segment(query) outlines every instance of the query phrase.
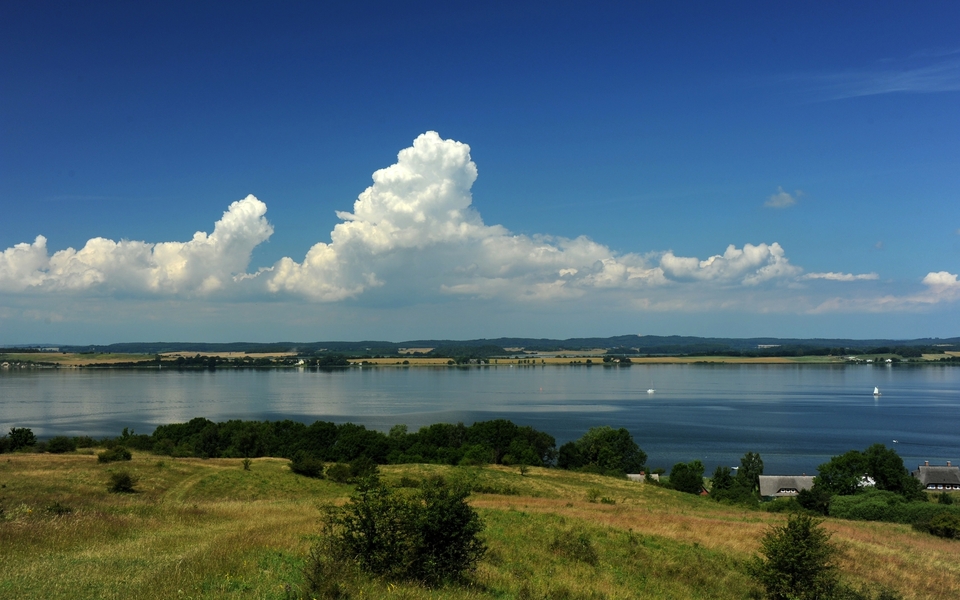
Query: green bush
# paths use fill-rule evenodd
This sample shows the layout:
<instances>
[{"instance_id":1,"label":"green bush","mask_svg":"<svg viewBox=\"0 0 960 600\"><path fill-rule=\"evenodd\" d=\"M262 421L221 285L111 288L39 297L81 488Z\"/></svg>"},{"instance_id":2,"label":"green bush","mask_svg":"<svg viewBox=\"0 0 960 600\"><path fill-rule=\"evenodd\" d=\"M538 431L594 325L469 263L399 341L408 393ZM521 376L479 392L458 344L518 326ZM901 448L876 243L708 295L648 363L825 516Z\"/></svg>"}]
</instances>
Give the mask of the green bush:
<instances>
[{"instance_id":1,"label":"green bush","mask_svg":"<svg viewBox=\"0 0 960 600\"><path fill-rule=\"evenodd\" d=\"M933 516L929 519L914 523L914 528L941 537L953 539L960 539L960 514L953 511L941 511L940 513Z\"/></svg>"},{"instance_id":2,"label":"green bush","mask_svg":"<svg viewBox=\"0 0 960 600\"><path fill-rule=\"evenodd\" d=\"M46 448L49 453L63 453L75 451L77 447L75 440L64 436L57 436L48 441Z\"/></svg>"},{"instance_id":3,"label":"green bush","mask_svg":"<svg viewBox=\"0 0 960 600\"><path fill-rule=\"evenodd\" d=\"M313 478L323 478L324 462L303 451L299 451L294 456L290 464L291 471L297 474ZM249 470L249 465L247 462L244 469Z\"/></svg>"},{"instance_id":4,"label":"green bush","mask_svg":"<svg viewBox=\"0 0 960 600\"><path fill-rule=\"evenodd\" d=\"M117 446L107 450L98 454L98 463L106 463L122 461L128 461L132 459L131 452L122 446Z\"/></svg>"},{"instance_id":5,"label":"green bush","mask_svg":"<svg viewBox=\"0 0 960 600\"><path fill-rule=\"evenodd\" d=\"M550 551L558 555L568 559L586 563L592 566L596 566L599 562L599 558L590 538L587 533L581 530L573 529L557 532L554 536L549 546Z\"/></svg>"},{"instance_id":6,"label":"green bush","mask_svg":"<svg viewBox=\"0 0 960 600\"><path fill-rule=\"evenodd\" d=\"M684 492L694 494L700 494L703 486L703 481L704 467L700 460L695 460L689 463L677 463L672 467L669 478L669 483L672 488Z\"/></svg>"},{"instance_id":7,"label":"green bush","mask_svg":"<svg viewBox=\"0 0 960 600\"><path fill-rule=\"evenodd\" d=\"M333 481L339 483L348 483L351 479L350 468L348 464L336 463L328 468L326 473L328 478Z\"/></svg>"},{"instance_id":8,"label":"green bush","mask_svg":"<svg viewBox=\"0 0 960 600\"><path fill-rule=\"evenodd\" d=\"M379 467L373 460L366 456L362 456L353 460L349 465L350 473L350 477L354 480L371 476L377 474L379 471Z\"/></svg>"},{"instance_id":9,"label":"green bush","mask_svg":"<svg viewBox=\"0 0 960 600\"><path fill-rule=\"evenodd\" d=\"M805 509L824 516L829 514L832 497L831 493L824 489L815 486L813 489L801 489L796 499L799 505Z\"/></svg>"},{"instance_id":10,"label":"green bush","mask_svg":"<svg viewBox=\"0 0 960 600\"><path fill-rule=\"evenodd\" d=\"M935 516L945 513L960 514L960 507L943 505L929 502L907 501L900 495L893 492L880 490L872 490L850 496L834 496L830 502L829 515L833 517L854 520L879 521L909 524L930 522Z\"/></svg>"},{"instance_id":11,"label":"green bush","mask_svg":"<svg viewBox=\"0 0 960 600\"><path fill-rule=\"evenodd\" d=\"M108 491L115 493L136 493L135 486L139 479L127 471L118 471L110 474L110 482L108 486Z\"/></svg>"},{"instance_id":12,"label":"green bush","mask_svg":"<svg viewBox=\"0 0 960 600\"><path fill-rule=\"evenodd\" d=\"M749 573L764 589L768 600L816 600L833 597L839 582L838 570L834 560L839 551L830 541L830 535L821 527L820 522L804 514L790 515L788 522L781 526L772 526L761 539L760 555L747 565Z\"/></svg>"},{"instance_id":13,"label":"green bush","mask_svg":"<svg viewBox=\"0 0 960 600\"><path fill-rule=\"evenodd\" d=\"M487 549L479 536L484 526L478 515L466 502L468 490L460 486L450 486L441 478L428 479L415 494L390 490L374 475L361 480L346 506L328 508L323 541L316 545L306 568L307 579L330 570L328 565L347 560L355 564L364 572L390 580L412 580L431 586L460 579L473 571Z\"/></svg>"}]
</instances>

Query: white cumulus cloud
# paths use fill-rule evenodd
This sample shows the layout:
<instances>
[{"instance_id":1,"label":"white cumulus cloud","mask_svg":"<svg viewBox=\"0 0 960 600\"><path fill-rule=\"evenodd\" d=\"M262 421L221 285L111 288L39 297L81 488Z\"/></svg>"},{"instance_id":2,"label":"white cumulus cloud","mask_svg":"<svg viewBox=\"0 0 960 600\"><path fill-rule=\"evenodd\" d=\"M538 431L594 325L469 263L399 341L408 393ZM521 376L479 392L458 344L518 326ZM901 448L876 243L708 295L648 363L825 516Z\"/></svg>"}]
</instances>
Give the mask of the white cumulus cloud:
<instances>
[{"instance_id":1,"label":"white cumulus cloud","mask_svg":"<svg viewBox=\"0 0 960 600\"><path fill-rule=\"evenodd\" d=\"M922 283L934 289L943 290L960 289L960 281L958 281L958 275L943 271L938 272L931 272L926 275L922 281Z\"/></svg>"},{"instance_id":2,"label":"white cumulus cloud","mask_svg":"<svg viewBox=\"0 0 960 600\"><path fill-rule=\"evenodd\" d=\"M264 216L267 205L251 195L232 204L215 225L213 233L197 232L190 241L153 243L125 240L115 241L99 237L91 239L79 250L68 248L48 255L45 237L39 235L32 244L20 243L0 254L0 291L74 291L95 290L118 292L202 295L217 291L230 283L247 268L252 250L272 235L273 229Z\"/></svg>"},{"instance_id":3,"label":"white cumulus cloud","mask_svg":"<svg viewBox=\"0 0 960 600\"><path fill-rule=\"evenodd\" d=\"M762 243L758 245L746 244L741 250L730 244L723 255L716 255L703 260L686 257L677 257L671 252L665 253L659 263L666 277L680 281L714 281L722 283L739 283L745 285L754 285L774 279L794 277L800 273L801 269L789 263L781 246L777 243L769 244Z\"/></svg>"},{"instance_id":4,"label":"white cumulus cloud","mask_svg":"<svg viewBox=\"0 0 960 600\"><path fill-rule=\"evenodd\" d=\"M270 267L250 270L251 252L274 233L265 216L267 206L252 195L231 204L209 234L198 231L189 242L152 242L92 238L79 250L69 248L50 254L43 235L0 252L0 293L87 292L93 294L227 297L242 293L331 303L352 300L391 306L436 302L452 298L494 298L511 302L607 299L611 305L675 311L736 308L748 301L760 311L771 304L782 308L786 297L793 307L798 302L789 289L802 280L856 281L877 279L877 274L808 273L791 263L779 243L730 245L721 253L703 259L669 252L622 253L584 236L572 238L514 234L501 225L486 225L473 205L471 189L479 174L467 145L427 131L399 153L396 163L373 173L373 183L357 197L350 212L342 211L327 241L317 242L300 261L285 256ZM959 287L950 273L931 273L924 282L943 299Z\"/></svg>"},{"instance_id":5,"label":"white cumulus cloud","mask_svg":"<svg viewBox=\"0 0 960 600\"><path fill-rule=\"evenodd\" d=\"M391 289L418 287L410 293L460 295L537 300L578 297L593 289L633 289L691 280L752 285L778 278L795 276L800 270L789 264L779 244L746 245L740 250L731 245L723 255L707 259L681 258L668 253L659 258L617 253L606 246L582 236L572 239L548 236L515 235L499 225L486 225L472 206L471 187L478 175L466 144L441 138L436 132L426 132L398 154L397 163L374 173L373 182L355 201L353 212L338 212L343 222L335 225L330 242L320 242L311 248L302 262L283 257L265 277L269 291L296 293L319 301L336 301L358 296L379 286Z\"/></svg>"}]
</instances>

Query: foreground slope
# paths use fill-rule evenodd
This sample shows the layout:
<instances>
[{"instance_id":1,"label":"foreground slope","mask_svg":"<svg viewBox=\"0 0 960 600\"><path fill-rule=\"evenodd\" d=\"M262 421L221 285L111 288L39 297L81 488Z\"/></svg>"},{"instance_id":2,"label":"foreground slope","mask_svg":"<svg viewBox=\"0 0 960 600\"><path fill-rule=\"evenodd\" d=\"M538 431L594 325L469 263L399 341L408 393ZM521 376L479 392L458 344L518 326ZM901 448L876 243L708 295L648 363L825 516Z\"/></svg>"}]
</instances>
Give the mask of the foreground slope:
<instances>
[{"instance_id":1,"label":"foreground slope","mask_svg":"<svg viewBox=\"0 0 960 600\"><path fill-rule=\"evenodd\" d=\"M240 460L173 459L138 453L130 463L98 464L95 455L5 454L0 461L0 548L0 598L73 598L284 598L299 597L304 559L317 533L322 504L344 501L353 486L292 475L284 459L255 459L245 471ZM468 479L477 491L470 499L486 522L485 538L490 549L469 587L434 590L368 581L353 590L356 598L745 598L757 591L745 571L745 562L755 554L763 531L784 516L720 505L709 500L648 485L599 476L533 468L524 477L515 469L403 465L382 467L383 480L390 485L408 484L433 474ZM826 525L844 552L841 565L844 578L853 584L884 585L909 598L937 598L960 589L960 567L955 560L960 543L918 533L903 525L827 520ZM114 494L106 491L110 471L128 470L139 478L136 494Z\"/></svg>"}]
</instances>

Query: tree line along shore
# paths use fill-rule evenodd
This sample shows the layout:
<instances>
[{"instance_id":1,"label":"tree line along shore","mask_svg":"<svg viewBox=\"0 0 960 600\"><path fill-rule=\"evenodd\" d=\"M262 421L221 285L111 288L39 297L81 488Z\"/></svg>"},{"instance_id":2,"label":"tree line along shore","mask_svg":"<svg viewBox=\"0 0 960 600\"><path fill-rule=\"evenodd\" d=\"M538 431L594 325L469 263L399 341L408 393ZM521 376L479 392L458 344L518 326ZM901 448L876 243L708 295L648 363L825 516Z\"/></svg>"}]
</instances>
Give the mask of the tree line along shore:
<instances>
[{"instance_id":1,"label":"tree line along shore","mask_svg":"<svg viewBox=\"0 0 960 600\"><path fill-rule=\"evenodd\" d=\"M291 350L268 352L179 351L150 354L103 352L79 352L27 351L15 348L0 348L0 370L42 368L184 369L309 368L325 369L359 367L472 367L509 366L525 367L555 365L614 368L640 364L724 364L871 364L876 366L897 365L960 365L960 353L933 347L906 347L876 347L859 349L791 347L768 349L761 351L743 350L714 351L710 353L643 354L634 349L597 349L586 351L535 352L508 352L498 347L458 347L399 353L310 351L300 352Z\"/></svg>"}]
</instances>

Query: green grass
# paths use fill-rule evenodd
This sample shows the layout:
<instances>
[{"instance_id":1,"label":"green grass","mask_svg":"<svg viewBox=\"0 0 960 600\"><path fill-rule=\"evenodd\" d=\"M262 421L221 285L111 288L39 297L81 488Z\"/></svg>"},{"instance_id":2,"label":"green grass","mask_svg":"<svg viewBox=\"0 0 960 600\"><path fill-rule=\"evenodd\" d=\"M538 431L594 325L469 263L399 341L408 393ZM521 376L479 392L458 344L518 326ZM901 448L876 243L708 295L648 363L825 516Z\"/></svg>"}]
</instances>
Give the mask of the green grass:
<instances>
[{"instance_id":1,"label":"green grass","mask_svg":"<svg viewBox=\"0 0 960 600\"><path fill-rule=\"evenodd\" d=\"M295 476L284 459L255 459L246 472L240 460L170 459L139 453L121 466L97 464L95 455L0 454L0 598L300 598L306 554L317 536L322 505L344 502L353 486ZM522 598L526 599L647 598L746 598L756 590L744 569L769 524L782 522L785 516L721 505L707 499L607 477L534 468L522 477L517 468L458 468L429 465L384 466L382 477L389 486L438 474L467 480L474 488L505 493L475 493L470 500L487 524L483 535L490 549L469 585L432 590L414 585L390 584L367 578L347 578L352 598ZM827 526L845 552L841 565L845 580L855 584L885 585L910 598L937 598L946 590L960 590L959 542L934 538L901 525L828 520ZM108 493L109 472L123 468L138 477L135 494ZM614 504L590 502L595 490Z\"/></svg>"}]
</instances>

